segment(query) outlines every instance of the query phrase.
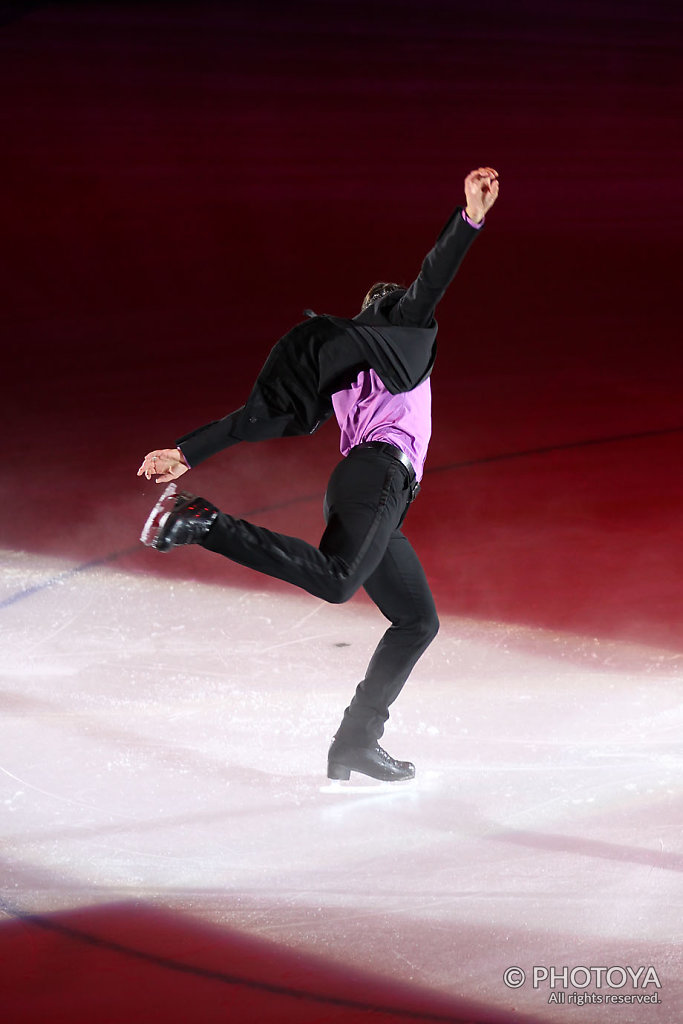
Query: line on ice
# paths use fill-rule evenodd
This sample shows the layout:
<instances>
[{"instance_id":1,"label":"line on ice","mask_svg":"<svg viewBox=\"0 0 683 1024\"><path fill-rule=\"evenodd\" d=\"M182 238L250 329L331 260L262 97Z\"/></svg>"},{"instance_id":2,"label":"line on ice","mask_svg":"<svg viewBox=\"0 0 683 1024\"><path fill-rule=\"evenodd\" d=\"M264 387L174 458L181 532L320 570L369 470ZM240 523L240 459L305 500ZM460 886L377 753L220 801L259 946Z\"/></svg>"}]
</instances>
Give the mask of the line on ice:
<instances>
[{"instance_id":1,"label":"line on ice","mask_svg":"<svg viewBox=\"0 0 683 1024\"><path fill-rule=\"evenodd\" d=\"M90 570L96 568L137 552L137 547L111 553L64 571L40 583L25 589L0 601L0 610L10 606L25 598L31 597L33 595Z\"/></svg>"},{"instance_id":2,"label":"line on ice","mask_svg":"<svg viewBox=\"0 0 683 1024\"><path fill-rule=\"evenodd\" d=\"M332 996L287 986L274 984L195 965L176 959L149 952L106 939L41 915L25 913L3 900L0 905L4 911L14 919L49 932L53 932L80 943L112 952L173 971L233 986L240 986L251 989L268 992L306 1002L335 1006L378 1014L388 1014L408 1020L434 1022L438 1024L467 1024L462 1017L426 1011L410 1010L341 997Z\"/></svg>"},{"instance_id":3,"label":"line on ice","mask_svg":"<svg viewBox=\"0 0 683 1024\"><path fill-rule=\"evenodd\" d=\"M15 775L0 764L0 772L9 778L23 786L48 798L57 800L64 803L85 808L91 811L101 812L101 808L95 805L87 803L71 797L65 797L57 793L45 790ZM118 818L123 821L127 820L124 815L118 814L109 810L107 813L112 817Z\"/></svg>"},{"instance_id":4,"label":"line on ice","mask_svg":"<svg viewBox=\"0 0 683 1024\"><path fill-rule=\"evenodd\" d=\"M623 442L667 435L683 432L683 426L652 429L622 434L586 439L479 457L465 461L427 468L424 474L440 473L469 468L492 463L590 446ZM0 601L0 610L65 580L138 551L137 546L109 554L75 567L32 587L28 588ZM318 499L319 495L308 494L298 496L255 508L244 513L245 516L266 513Z\"/></svg>"}]
</instances>

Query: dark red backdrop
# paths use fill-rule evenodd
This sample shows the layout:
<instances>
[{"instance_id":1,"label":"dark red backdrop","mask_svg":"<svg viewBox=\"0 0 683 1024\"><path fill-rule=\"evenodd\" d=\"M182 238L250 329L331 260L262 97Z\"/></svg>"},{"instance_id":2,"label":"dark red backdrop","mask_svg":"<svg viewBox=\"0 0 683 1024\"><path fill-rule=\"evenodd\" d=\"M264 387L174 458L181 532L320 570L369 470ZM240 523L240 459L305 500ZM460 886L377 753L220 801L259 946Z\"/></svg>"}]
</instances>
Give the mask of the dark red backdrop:
<instances>
[{"instance_id":1,"label":"dark red backdrop","mask_svg":"<svg viewBox=\"0 0 683 1024\"><path fill-rule=\"evenodd\" d=\"M132 548L154 491L133 476L142 453L241 403L272 342L309 307L352 315L368 282L384 275L410 281L473 165L490 162L501 170L502 198L440 313L440 353L434 380L436 429L423 493L408 522L444 611L677 644L681 584L678 571L681 437L678 288L680 226L680 13L675 5L640 3L489 3L485 11L455 2L2 4L3 166L3 320L6 430L3 466L4 544L87 560ZM269 525L318 538L321 493L336 452L336 430L330 425L315 438L226 454L194 473L193 485L236 514L256 513ZM167 563L140 549L120 565L263 586L263 580L183 552ZM606 438L620 440L479 464L480 459Z\"/></svg>"}]
</instances>

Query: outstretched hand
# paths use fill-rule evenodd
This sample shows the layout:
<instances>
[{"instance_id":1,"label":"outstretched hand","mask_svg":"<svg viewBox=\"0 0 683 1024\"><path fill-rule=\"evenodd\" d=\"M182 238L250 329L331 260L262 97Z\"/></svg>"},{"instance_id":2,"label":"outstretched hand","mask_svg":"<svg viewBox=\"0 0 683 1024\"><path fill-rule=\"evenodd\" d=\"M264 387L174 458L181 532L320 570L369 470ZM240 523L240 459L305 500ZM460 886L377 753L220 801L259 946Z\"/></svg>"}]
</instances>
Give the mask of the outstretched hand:
<instances>
[{"instance_id":1,"label":"outstretched hand","mask_svg":"<svg viewBox=\"0 0 683 1024\"><path fill-rule=\"evenodd\" d=\"M143 475L149 480L152 476L156 476L156 483L170 482L184 474L190 468L185 461L183 456L178 448L172 449L157 449L147 454L137 472L138 477Z\"/></svg>"},{"instance_id":2,"label":"outstretched hand","mask_svg":"<svg viewBox=\"0 0 683 1024\"><path fill-rule=\"evenodd\" d=\"M464 183L466 202L466 215L475 222L480 222L496 201L499 191L498 171L489 167L481 167L469 173Z\"/></svg>"}]
</instances>

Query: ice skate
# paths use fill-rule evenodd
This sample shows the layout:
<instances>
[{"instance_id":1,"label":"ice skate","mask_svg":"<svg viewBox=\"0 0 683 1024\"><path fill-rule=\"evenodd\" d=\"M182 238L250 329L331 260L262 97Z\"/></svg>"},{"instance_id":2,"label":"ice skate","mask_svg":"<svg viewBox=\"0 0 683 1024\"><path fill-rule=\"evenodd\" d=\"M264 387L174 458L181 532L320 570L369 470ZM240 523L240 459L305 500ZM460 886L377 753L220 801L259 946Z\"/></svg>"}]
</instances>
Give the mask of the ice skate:
<instances>
[{"instance_id":1,"label":"ice skate","mask_svg":"<svg viewBox=\"0 0 683 1024\"><path fill-rule=\"evenodd\" d=\"M159 551L167 551L176 546L197 543L207 534L218 513L218 509L200 497L195 496L185 491L177 492L176 483L170 483L166 488L152 510L145 524L140 537L142 543Z\"/></svg>"},{"instance_id":2,"label":"ice skate","mask_svg":"<svg viewBox=\"0 0 683 1024\"><path fill-rule=\"evenodd\" d=\"M352 770L380 781L401 781L415 778L415 767L411 762L397 761L377 744L373 747L356 747L341 742L335 738L332 743L328 755L328 779L348 781Z\"/></svg>"}]
</instances>

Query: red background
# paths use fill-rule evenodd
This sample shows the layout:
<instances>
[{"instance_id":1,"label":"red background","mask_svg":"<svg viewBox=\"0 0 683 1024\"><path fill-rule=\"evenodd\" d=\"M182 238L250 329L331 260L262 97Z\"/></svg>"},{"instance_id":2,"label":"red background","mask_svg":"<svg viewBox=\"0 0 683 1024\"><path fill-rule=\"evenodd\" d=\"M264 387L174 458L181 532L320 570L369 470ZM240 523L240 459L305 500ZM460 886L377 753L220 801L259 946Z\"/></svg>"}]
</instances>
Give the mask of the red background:
<instances>
[{"instance_id":1,"label":"red background","mask_svg":"<svg viewBox=\"0 0 683 1024\"><path fill-rule=\"evenodd\" d=\"M501 199L440 312L440 353L434 378L435 430L424 491L408 523L445 611L678 643L680 579L677 571L680 433L662 434L437 473L438 469L505 453L680 428L679 277L681 88L677 62L680 12L661 4L488 4L426 3L6 4L1 43L4 141L2 203L5 370L4 543L87 560L132 547L153 493L133 476L143 453L240 404L271 345L309 307L350 316L370 281L387 276L409 282L474 166L489 162L501 171ZM194 486L237 515L297 500L291 509L260 516L269 525L318 539L321 494L337 453L334 425L316 438L226 453L193 475ZM142 549L124 565L228 580L226 566L182 557L163 565ZM241 570L228 577L241 585L269 585Z\"/></svg>"}]
</instances>

